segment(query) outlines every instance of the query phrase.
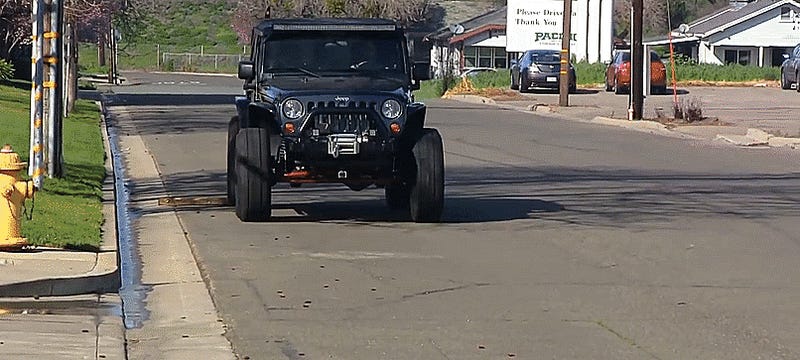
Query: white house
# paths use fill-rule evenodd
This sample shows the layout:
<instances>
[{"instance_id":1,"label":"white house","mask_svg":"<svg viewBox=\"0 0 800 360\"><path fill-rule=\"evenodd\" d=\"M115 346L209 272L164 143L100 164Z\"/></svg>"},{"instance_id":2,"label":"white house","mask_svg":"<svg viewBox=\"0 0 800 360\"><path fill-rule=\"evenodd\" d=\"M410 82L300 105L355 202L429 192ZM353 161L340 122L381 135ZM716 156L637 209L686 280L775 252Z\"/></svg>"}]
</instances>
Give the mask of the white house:
<instances>
[{"instance_id":1,"label":"white house","mask_svg":"<svg viewBox=\"0 0 800 360\"><path fill-rule=\"evenodd\" d=\"M800 0L732 0L729 6L689 24L684 24L671 32L676 51L691 57L700 63L717 64L725 64L736 63L744 65L767 66L779 66L784 59L783 54L789 53L794 46L800 43ZM661 38L643 42L646 46L667 45L670 40Z\"/></svg>"},{"instance_id":2,"label":"white house","mask_svg":"<svg viewBox=\"0 0 800 360\"><path fill-rule=\"evenodd\" d=\"M477 67L508 68L510 58L506 51L506 6L501 8L439 30L426 36L425 40L431 43L430 58L433 74L437 78L442 77L448 69L448 62L451 73L459 74L464 68Z\"/></svg>"}]
</instances>

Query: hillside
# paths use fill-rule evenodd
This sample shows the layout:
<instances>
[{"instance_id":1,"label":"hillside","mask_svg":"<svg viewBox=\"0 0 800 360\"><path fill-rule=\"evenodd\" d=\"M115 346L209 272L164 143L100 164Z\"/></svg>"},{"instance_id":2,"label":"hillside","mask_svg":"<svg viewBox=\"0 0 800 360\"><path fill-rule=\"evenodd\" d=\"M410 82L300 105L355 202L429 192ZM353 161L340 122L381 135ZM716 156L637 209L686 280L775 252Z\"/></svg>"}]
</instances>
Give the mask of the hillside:
<instances>
[{"instance_id":1,"label":"hillside","mask_svg":"<svg viewBox=\"0 0 800 360\"><path fill-rule=\"evenodd\" d=\"M120 45L120 68L156 69L160 64L162 68L195 70L199 67L207 70L213 60L206 59L206 63L198 64L196 58L189 64L188 56L180 57L164 57L164 53L240 54L247 49L241 44L231 25L233 17L233 9L228 0L145 0L138 3L141 22L133 33L124 35ZM432 31L440 27L468 19L496 7L497 0L438 0L431 3L432 18L430 23L419 27L425 31ZM236 63L228 59L224 66L229 67Z\"/></svg>"}]
</instances>

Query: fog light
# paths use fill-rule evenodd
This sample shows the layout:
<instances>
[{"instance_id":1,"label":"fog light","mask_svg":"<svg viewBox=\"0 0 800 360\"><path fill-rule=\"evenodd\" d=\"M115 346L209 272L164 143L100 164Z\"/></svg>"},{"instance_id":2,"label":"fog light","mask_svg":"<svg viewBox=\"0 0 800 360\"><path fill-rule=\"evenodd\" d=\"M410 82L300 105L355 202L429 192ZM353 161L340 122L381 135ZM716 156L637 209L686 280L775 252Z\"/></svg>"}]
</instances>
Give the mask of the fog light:
<instances>
[{"instance_id":1,"label":"fog light","mask_svg":"<svg viewBox=\"0 0 800 360\"><path fill-rule=\"evenodd\" d=\"M289 122L284 125L285 132L289 134L292 134L296 131L294 123Z\"/></svg>"},{"instance_id":2,"label":"fog light","mask_svg":"<svg viewBox=\"0 0 800 360\"><path fill-rule=\"evenodd\" d=\"M401 126L397 123L391 123L390 128L393 134L397 135L398 134L401 132Z\"/></svg>"}]
</instances>

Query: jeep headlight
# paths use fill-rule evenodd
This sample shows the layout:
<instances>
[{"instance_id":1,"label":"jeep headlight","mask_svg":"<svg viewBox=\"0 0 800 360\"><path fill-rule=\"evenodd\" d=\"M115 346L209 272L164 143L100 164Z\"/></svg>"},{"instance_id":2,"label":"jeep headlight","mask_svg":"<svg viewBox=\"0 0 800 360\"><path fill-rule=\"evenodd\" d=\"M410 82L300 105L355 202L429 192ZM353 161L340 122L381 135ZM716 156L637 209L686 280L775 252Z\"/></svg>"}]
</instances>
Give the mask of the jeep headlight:
<instances>
[{"instance_id":1,"label":"jeep headlight","mask_svg":"<svg viewBox=\"0 0 800 360\"><path fill-rule=\"evenodd\" d=\"M389 119L395 119L402 115L402 107L400 103L396 100L392 99L387 99L389 100L384 101L381 107L381 111L383 116Z\"/></svg>"},{"instance_id":2,"label":"jeep headlight","mask_svg":"<svg viewBox=\"0 0 800 360\"><path fill-rule=\"evenodd\" d=\"M289 99L284 102L282 106L282 113L288 118L293 120L299 118L304 115L304 108L302 104L299 100L295 99Z\"/></svg>"}]
</instances>

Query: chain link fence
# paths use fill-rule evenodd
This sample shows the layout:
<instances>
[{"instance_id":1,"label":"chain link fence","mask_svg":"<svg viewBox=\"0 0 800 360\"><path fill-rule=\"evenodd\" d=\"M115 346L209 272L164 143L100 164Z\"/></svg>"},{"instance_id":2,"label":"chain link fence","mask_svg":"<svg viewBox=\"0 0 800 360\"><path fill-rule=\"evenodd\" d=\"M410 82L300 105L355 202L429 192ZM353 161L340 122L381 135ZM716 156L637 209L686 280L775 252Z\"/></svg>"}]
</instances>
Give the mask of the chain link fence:
<instances>
[{"instance_id":1,"label":"chain link fence","mask_svg":"<svg viewBox=\"0 0 800 360\"><path fill-rule=\"evenodd\" d=\"M138 44L127 44L121 43L118 56L119 68L125 70L139 70L177 72L202 72L235 74L238 69L238 62L249 59L250 55L249 46L236 47L215 45L189 47L170 45L142 43ZM97 62L100 50L94 44L82 44L82 50L86 56L81 56L82 65L86 68L101 68ZM106 48L106 52L111 51Z\"/></svg>"},{"instance_id":2,"label":"chain link fence","mask_svg":"<svg viewBox=\"0 0 800 360\"><path fill-rule=\"evenodd\" d=\"M176 71L195 72L202 71L225 72L235 73L238 67L239 62L250 57L246 54L209 54L185 52L181 53L165 52L160 55L158 67L165 71Z\"/></svg>"}]
</instances>

